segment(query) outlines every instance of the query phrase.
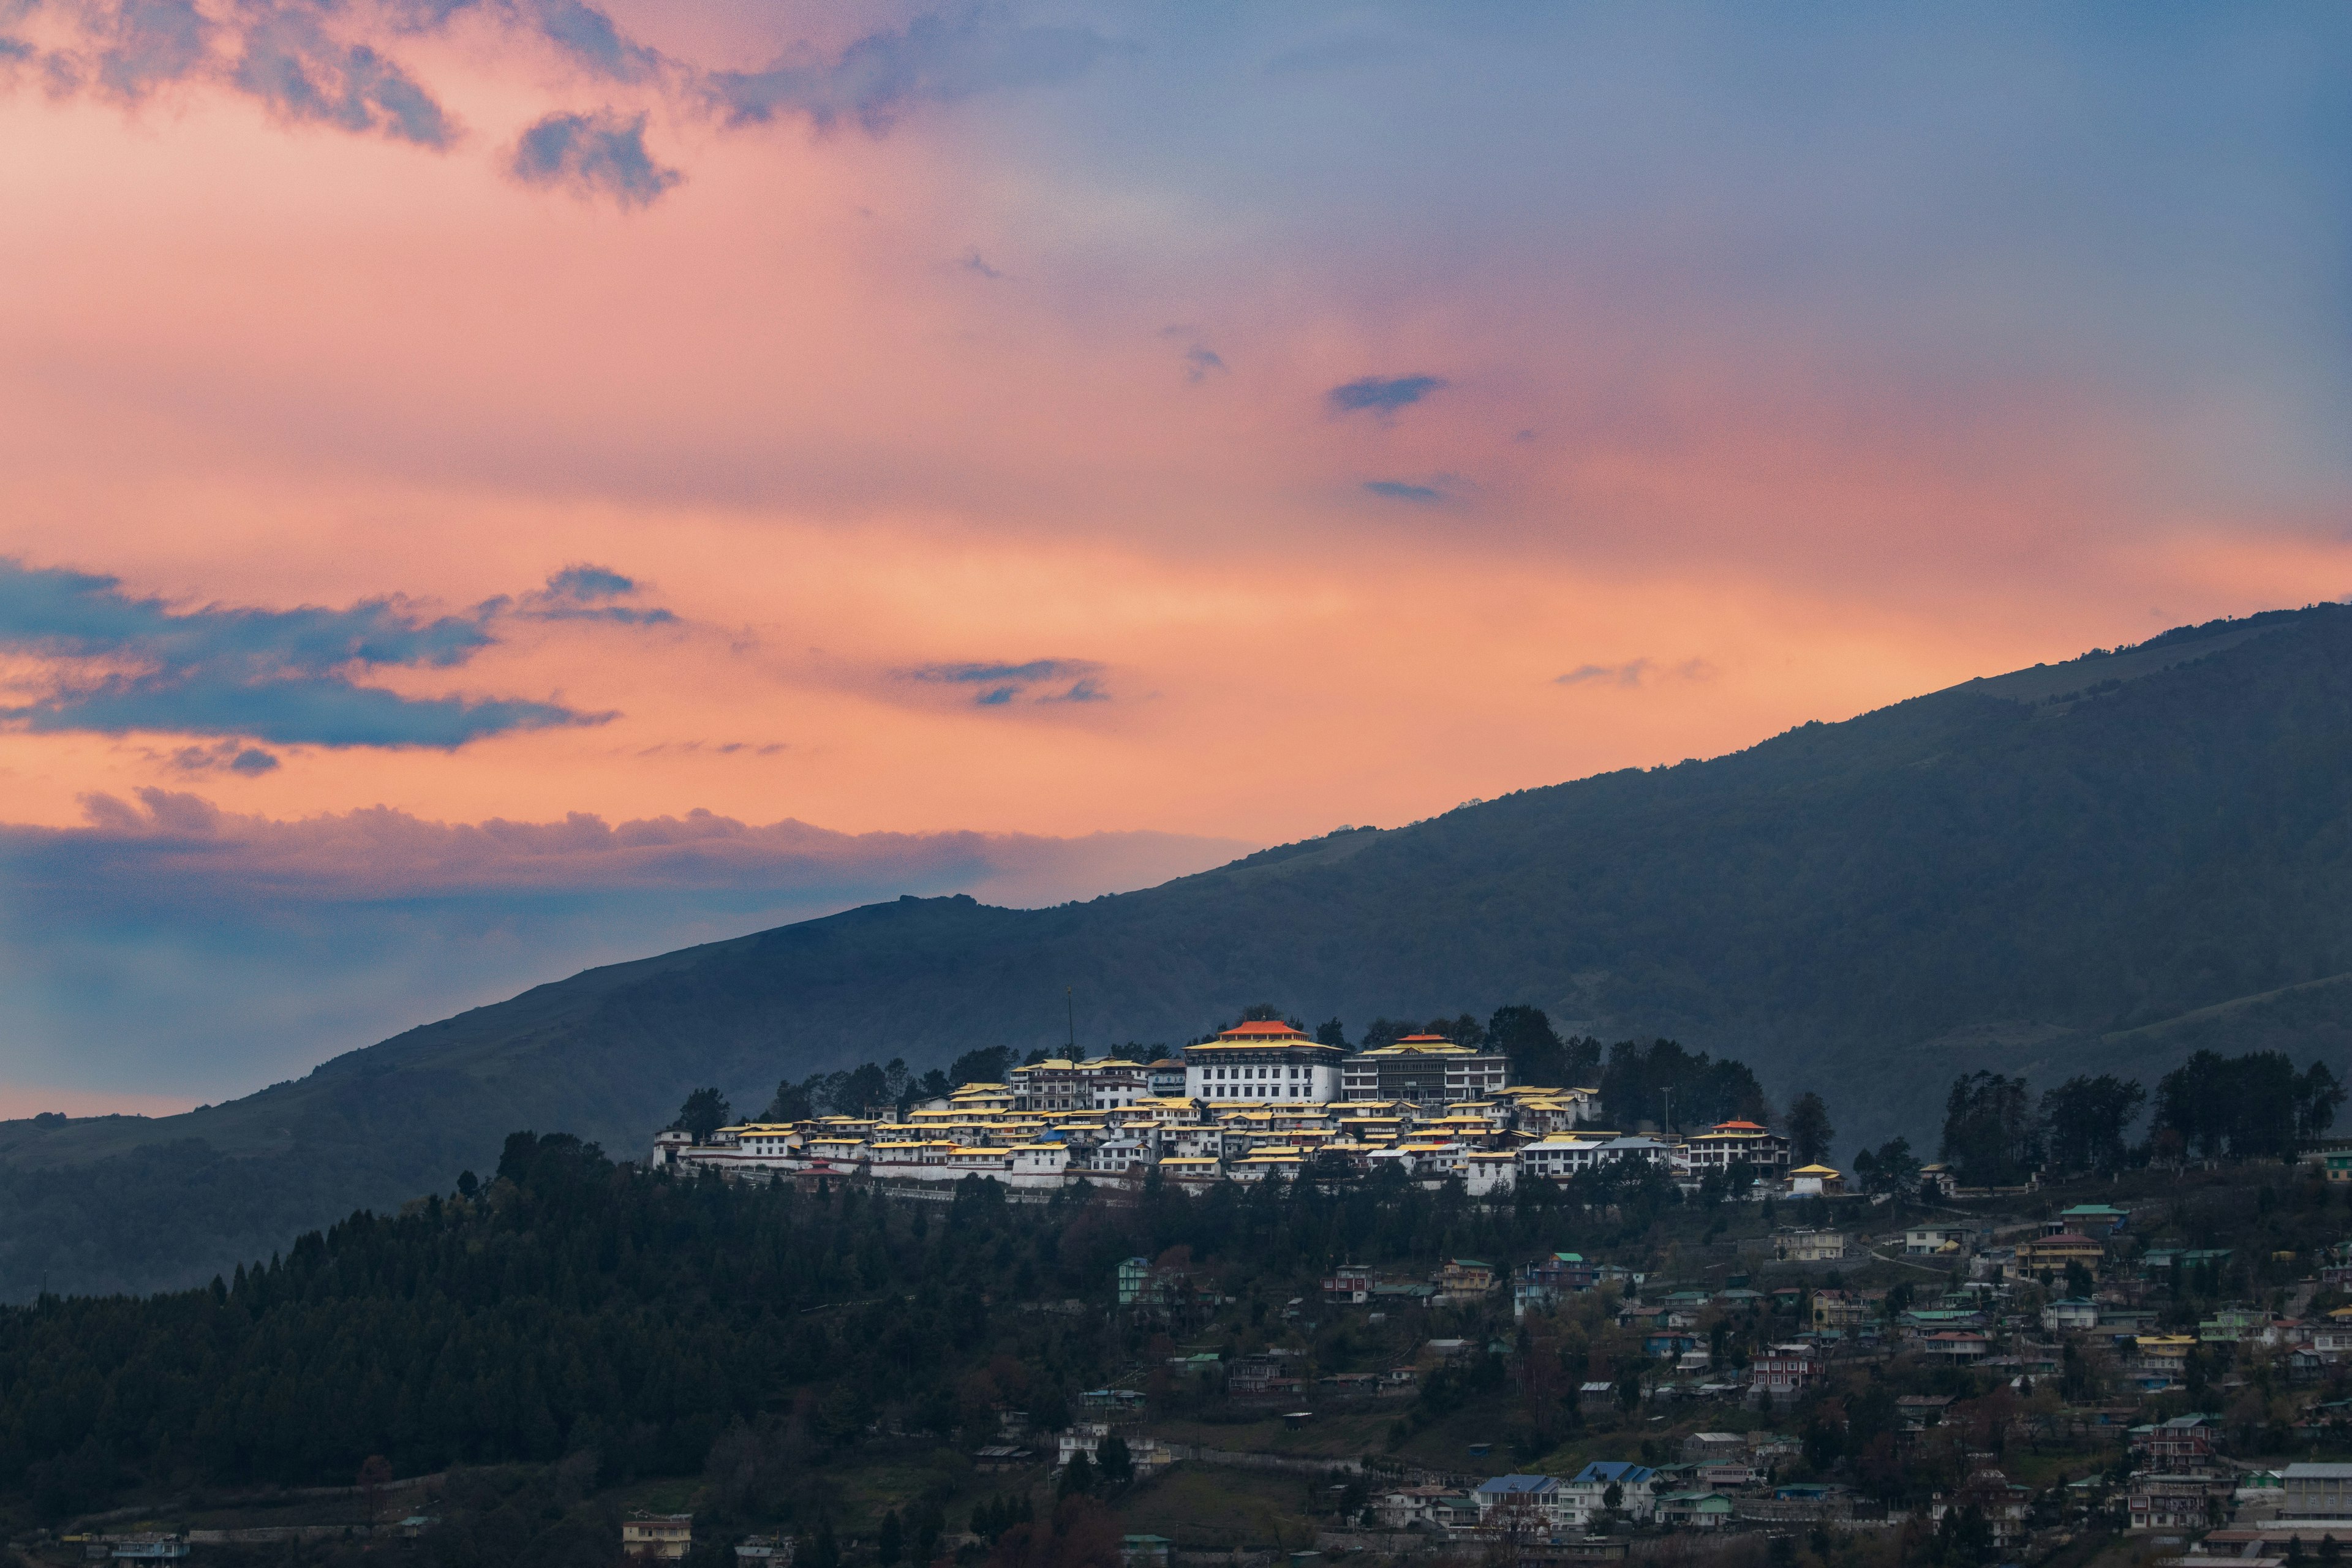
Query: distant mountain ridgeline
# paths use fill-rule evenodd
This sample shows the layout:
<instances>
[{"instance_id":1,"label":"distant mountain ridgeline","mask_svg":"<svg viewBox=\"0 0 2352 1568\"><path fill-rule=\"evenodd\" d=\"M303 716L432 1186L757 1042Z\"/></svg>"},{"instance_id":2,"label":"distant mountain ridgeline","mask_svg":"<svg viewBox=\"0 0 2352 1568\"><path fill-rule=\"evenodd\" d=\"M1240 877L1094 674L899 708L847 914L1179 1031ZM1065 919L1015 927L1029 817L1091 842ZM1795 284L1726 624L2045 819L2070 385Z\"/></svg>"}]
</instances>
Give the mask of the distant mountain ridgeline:
<instances>
[{"instance_id":1,"label":"distant mountain ridgeline","mask_svg":"<svg viewBox=\"0 0 2352 1568\"><path fill-rule=\"evenodd\" d=\"M1829 1085L1847 1148L1902 1133L1931 1144L1954 1077L1976 1069L2026 1076L2038 1090L2084 1072L2153 1080L2199 1050L2277 1049L2345 1068L2352 1016L2352 609L2324 605L2171 632L2145 645L1962 685L1837 724L1811 723L1731 756L1525 791L1394 831L1349 830L1135 893L1033 911L990 908L963 898L901 900L574 976L332 1060L307 1079L183 1118L0 1125L0 1295L29 1294L45 1265L58 1288L191 1282L248 1255L256 1226L290 1234L487 1167L509 1129L571 1130L621 1152L642 1148L693 1087L717 1084L740 1105L765 1104L779 1080L899 1057L921 1072L976 1048L1054 1047L1066 1039L1066 987L1079 1043L1179 1042L1266 997L1300 1018L1450 1016L1521 1003L1546 1010L1565 1037L1672 1038L1750 1065L1774 1098ZM205 1172L150 1181L121 1162L164 1145ZM101 1189L114 1194L101 1225L77 1216Z\"/></svg>"}]
</instances>

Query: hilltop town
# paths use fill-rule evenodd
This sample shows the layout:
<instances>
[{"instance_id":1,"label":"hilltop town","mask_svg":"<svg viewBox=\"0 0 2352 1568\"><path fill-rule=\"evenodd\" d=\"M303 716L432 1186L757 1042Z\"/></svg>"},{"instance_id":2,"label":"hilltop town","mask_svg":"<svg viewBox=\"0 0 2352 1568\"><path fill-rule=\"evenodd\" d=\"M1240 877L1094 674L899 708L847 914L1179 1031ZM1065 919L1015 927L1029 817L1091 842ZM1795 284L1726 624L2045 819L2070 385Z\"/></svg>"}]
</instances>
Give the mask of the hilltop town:
<instances>
[{"instance_id":1,"label":"hilltop town","mask_svg":"<svg viewBox=\"0 0 2352 1568\"><path fill-rule=\"evenodd\" d=\"M1812 1162L1790 1168L1791 1140L1749 1119L1729 1119L1690 1134L1603 1130L1597 1088L1511 1084L1507 1056L1423 1033L1351 1054L1279 1020L1257 1020L1227 1028L1172 1057L1154 1060L1044 1058L1011 1069L1004 1082L971 1082L908 1106L903 1117L843 1115L666 1131L656 1141L652 1163L749 1179L857 1179L890 1185L950 1184L975 1174L1018 1190L1160 1180L1187 1184L1396 1172L1418 1181L1460 1180L1475 1198L1509 1192L1523 1175L1562 1180L1627 1161L1685 1182L1738 1174L1741 1193L1838 1191L1843 1173Z\"/></svg>"}]
</instances>

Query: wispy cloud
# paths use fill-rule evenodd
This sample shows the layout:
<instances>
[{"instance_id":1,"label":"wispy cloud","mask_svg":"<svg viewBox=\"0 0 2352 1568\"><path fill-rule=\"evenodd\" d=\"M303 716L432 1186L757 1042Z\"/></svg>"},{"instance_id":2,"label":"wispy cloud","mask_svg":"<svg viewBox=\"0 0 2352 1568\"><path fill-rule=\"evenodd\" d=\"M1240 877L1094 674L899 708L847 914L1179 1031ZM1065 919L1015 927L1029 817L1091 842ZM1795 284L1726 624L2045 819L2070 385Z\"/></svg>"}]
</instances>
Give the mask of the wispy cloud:
<instances>
[{"instance_id":1,"label":"wispy cloud","mask_svg":"<svg viewBox=\"0 0 2352 1568\"><path fill-rule=\"evenodd\" d=\"M878 135L917 104L953 102L986 92L1039 86L1081 75L1114 48L1110 40L1087 27L1065 26L1030 26L1012 23L997 6L974 5L948 14L919 16L900 29L884 28L860 37L830 59L803 47L756 72L717 71L707 78L707 89L730 123L764 122L784 115L801 115L822 130L846 119Z\"/></svg>"},{"instance_id":2,"label":"wispy cloud","mask_svg":"<svg viewBox=\"0 0 2352 1568\"><path fill-rule=\"evenodd\" d=\"M289 121L330 125L352 132L373 132L425 147L449 146L457 132L453 121L437 101L399 66L365 43L343 43L330 36L316 16L302 8L268 8L244 30L241 52L229 68L232 83Z\"/></svg>"},{"instance_id":3,"label":"wispy cloud","mask_svg":"<svg viewBox=\"0 0 2352 1568\"><path fill-rule=\"evenodd\" d=\"M196 0L80 0L51 6L0 0L0 21L30 16L37 29L0 38L0 88L37 78L54 94L86 92L133 106L173 88L225 89L260 100L281 121L383 136L436 150L457 144L461 130L433 90L392 56L402 42L443 32L464 18L534 37L597 81L640 89L675 111L746 126L796 116L823 130L846 120L878 136L916 106L1038 86L1081 75L1118 46L1087 26L1023 25L994 5L964 5L864 34L831 55L800 46L761 71L711 70L668 56L632 37L604 9L585 0L387 0L363 6L335 0L241 0L201 6ZM529 184L557 185L639 206L655 201L684 177L646 149L642 110L551 110L533 122L507 159L509 171Z\"/></svg>"},{"instance_id":4,"label":"wispy cloud","mask_svg":"<svg viewBox=\"0 0 2352 1568\"><path fill-rule=\"evenodd\" d=\"M1392 479L1366 480L1362 488L1371 494L1384 498L1423 504L1435 503L1444 499L1442 491L1430 486Z\"/></svg>"},{"instance_id":5,"label":"wispy cloud","mask_svg":"<svg viewBox=\"0 0 2352 1568\"><path fill-rule=\"evenodd\" d=\"M959 265L968 270L992 280L1001 279L1005 276L1003 272L985 260L976 247L969 249L961 259Z\"/></svg>"},{"instance_id":6,"label":"wispy cloud","mask_svg":"<svg viewBox=\"0 0 2352 1568\"><path fill-rule=\"evenodd\" d=\"M541 33L581 64L600 76L615 82L633 83L651 79L666 63L658 52L625 37L607 14L579 0L539 0L530 9Z\"/></svg>"},{"instance_id":7,"label":"wispy cloud","mask_svg":"<svg viewBox=\"0 0 2352 1568\"><path fill-rule=\"evenodd\" d=\"M1197 329L1181 325L1172 325L1161 330L1160 337L1185 343L1183 358L1186 369L1186 380L1192 384L1200 384L1212 374L1224 374L1230 369L1220 354L1208 344L1203 334Z\"/></svg>"},{"instance_id":8,"label":"wispy cloud","mask_svg":"<svg viewBox=\"0 0 2352 1568\"><path fill-rule=\"evenodd\" d=\"M647 206L685 178L680 171L657 163L644 143L648 116L642 112L627 117L606 108L587 113L552 113L524 131L509 161L509 172L520 182L533 186L563 188L582 196L608 195L624 208Z\"/></svg>"},{"instance_id":9,"label":"wispy cloud","mask_svg":"<svg viewBox=\"0 0 2352 1568\"><path fill-rule=\"evenodd\" d=\"M1325 395L1328 406L1335 415L1369 411L1383 416L1419 403L1449 384L1444 379L1425 374L1395 377L1365 377L1333 387Z\"/></svg>"},{"instance_id":10,"label":"wispy cloud","mask_svg":"<svg viewBox=\"0 0 2352 1568\"><path fill-rule=\"evenodd\" d=\"M600 722L608 718L548 701L459 696L407 696L360 682L373 669L458 668L498 641L493 626L502 616L612 617L593 600L623 593L600 577L569 579L561 573L519 608L500 598L460 615L430 615L397 596L365 600L343 609L311 607L280 610L209 605L185 610L125 593L116 578L60 569L37 569L0 557L0 651L21 655L31 666L0 693L0 721L35 731L160 732L331 746L459 746L476 738L512 731ZM623 620L670 619L666 612L629 610Z\"/></svg>"},{"instance_id":11,"label":"wispy cloud","mask_svg":"<svg viewBox=\"0 0 2352 1568\"><path fill-rule=\"evenodd\" d=\"M181 747L173 752L167 762L176 773L200 774L225 772L250 778L277 770L281 765L278 757L268 752L231 739L206 745Z\"/></svg>"},{"instance_id":12,"label":"wispy cloud","mask_svg":"<svg viewBox=\"0 0 2352 1568\"><path fill-rule=\"evenodd\" d=\"M626 605L609 602L635 595L640 587L633 579L604 567L582 563L562 569L548 577L544 588L520 596L517 613L528 618L546 620L591 620L642 626L676 624L677 616L666 608Z\"/></svg>"},{"instance_id":13,"label":"wispy cloud","mask_svg":"<svg viewBox=\"0 0 2352 1568\"><path fill-rule=\"evenodd\" d=\"M1693 658L1664 668L1649 658L1638 658L1614 665L1588 663L1554 679L1554 684L1568 686L1602 684L1632 689L1660 679L1696 681L1709 679L1715 673L1714 667L1703 659Z\"/></svg>"},{"instance_id":14,"label":"wispy cloud","mask_svg":"<svg viewBox=\"0 0 2352 1568\"><path fill-rule=\"evenodd\" d=\"M1110 694L1101 689L1095 678L1103 667L1091 661L1060 658L1045 658L1018 663L991 662L946 663L917 667L895 672L903 679L929 684L981 688L972 700L975 706L1002 707L1031 695L1034 688L1069 682L1066 689L1034 695L1032 700L1050 702L1091 702L1110 700Z\"/></svg>"}]
</instances>

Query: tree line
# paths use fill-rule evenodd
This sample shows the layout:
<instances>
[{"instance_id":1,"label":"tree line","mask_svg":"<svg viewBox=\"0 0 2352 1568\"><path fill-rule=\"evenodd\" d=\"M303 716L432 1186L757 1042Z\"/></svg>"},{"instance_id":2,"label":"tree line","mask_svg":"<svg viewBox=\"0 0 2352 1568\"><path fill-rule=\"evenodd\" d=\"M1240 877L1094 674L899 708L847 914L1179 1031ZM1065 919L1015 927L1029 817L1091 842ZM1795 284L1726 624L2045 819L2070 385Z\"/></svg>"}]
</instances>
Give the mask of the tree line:
<instances>
[{"instance_id":1,"label":"tree line","mask_svg":"<svg viewBox=\"0 0 2352 1568\"><path fill-rule=\"evenodd\" d=\"M2134 1145L2128 1133L2152 1099L2141 1083L2112 1075L2077 1076L2035 1098L2025 1077L1982 1071L1958 1077L1948 1094L1940 1154L1964 1185L2012 1185L2037 1171L2071 1173L2195 1157L2240 1159L2288 1158L2329 1130L2347 1093L2331 1069L2316 1059L2299 1074L2284 1051L2256 1051L2231 1058L2202 1049L2158 1081L2146 1139Z\"/></svg>"}]
</instances>

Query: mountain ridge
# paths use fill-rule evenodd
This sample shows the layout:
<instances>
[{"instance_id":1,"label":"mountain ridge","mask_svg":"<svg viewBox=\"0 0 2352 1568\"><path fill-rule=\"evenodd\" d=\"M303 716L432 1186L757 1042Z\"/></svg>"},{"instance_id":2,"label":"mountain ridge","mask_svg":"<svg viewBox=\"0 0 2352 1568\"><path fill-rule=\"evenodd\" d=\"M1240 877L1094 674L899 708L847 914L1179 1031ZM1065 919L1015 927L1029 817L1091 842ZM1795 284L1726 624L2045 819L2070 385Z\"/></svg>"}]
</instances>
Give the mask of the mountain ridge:
<instances>
[{"instance_id":1,"label":"mountain ridge","mask_svg":"<svg viewBox=\"0 0 2352 1568\"><path fill-rule=\"evenodd\" d=\"M1395 829L1355 829L1267 849L1155 888L1033 910L912 897L583 973L334 1058L303 1079L182 1118L0 1129L0 1173L64 1215L75 1205L49 1188L110 1160L178 1161L227 1185L304 1163L301 1201L386 1204L488 1162L514 1127L572 1131L633 1153L694 1086L715 1081L749 1109L782 1077L898 1056L926 1068L977 1045L1055 1046L1064 1038L1064 986L1075 987L1081 1045L1178 1043L1249 1003L1270 999L1303 1016L1432 1016L1528 1002L1608 1037L1666 1035L1751 1061L1775 1095L1823 1089L1847 1138L1928 1133L1944 1089L1958 1070L2158 1070L2197 1042L2250 1035L2342 1057L2352 990L2324 983L2352 969L2352 612L2332 604L2174 630L2143 644L1948 687L1835 724L1810 722L1724 756L1528 788ZM57 1223L0 1226L0 1293L21 1291L29 1260L76 1250ZM192 1238L154 1280L178 1283L205 1249ZM93 1285L145 1280L149 1274L85 1269Z\"/></svg>"}]
</instances>

